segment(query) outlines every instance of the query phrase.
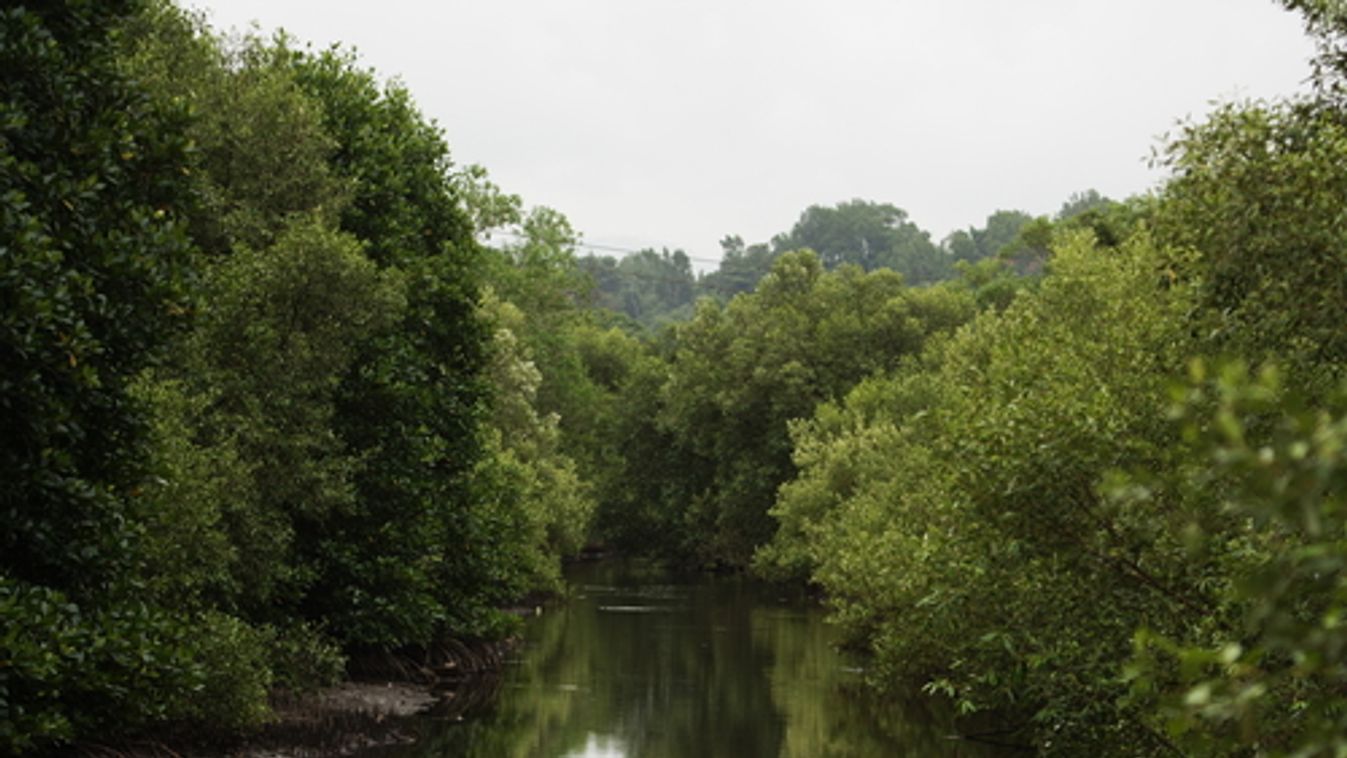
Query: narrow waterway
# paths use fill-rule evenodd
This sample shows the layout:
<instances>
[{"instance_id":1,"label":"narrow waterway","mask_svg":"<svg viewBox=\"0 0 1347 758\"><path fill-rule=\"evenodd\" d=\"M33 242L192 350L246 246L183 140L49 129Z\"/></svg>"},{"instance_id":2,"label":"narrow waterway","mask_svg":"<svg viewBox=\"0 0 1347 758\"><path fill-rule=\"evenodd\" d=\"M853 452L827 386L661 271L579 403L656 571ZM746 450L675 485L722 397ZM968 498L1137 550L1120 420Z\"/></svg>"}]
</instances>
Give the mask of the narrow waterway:
<instances>
[{"instance_id":1,"label":"narrow waterway","mask_svg":"<svg viewBox=\"0 0 1347 758\"><path fill-rule=\"evenodd\" d=\"M379 750L379 756L505 758L515 757L666 758L872 756L978 756L998 754L986 746L950 739L951 725L921 704L879 700L860 690L860 672L833 649L834 634L816 605L739 577L672 576L645 564L603 562L576 565L567 573L573 597L527 622L523 643L510 660L496 696L461 721L423 719L415 746Z\"/></svg>"}]
</instances>

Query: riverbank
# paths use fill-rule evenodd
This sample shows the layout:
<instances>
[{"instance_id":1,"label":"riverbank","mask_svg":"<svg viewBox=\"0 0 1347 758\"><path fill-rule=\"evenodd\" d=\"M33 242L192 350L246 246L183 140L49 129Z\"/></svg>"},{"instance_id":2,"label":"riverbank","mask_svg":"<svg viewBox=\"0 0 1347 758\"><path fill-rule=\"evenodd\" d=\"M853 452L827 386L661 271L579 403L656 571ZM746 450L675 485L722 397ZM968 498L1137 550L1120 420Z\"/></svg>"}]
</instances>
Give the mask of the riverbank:
<instances>
[{"instance_id":1,"label":"riverbank","mask_svg":"<svg viewBox=\"0 0 1347 758\"><path fill-rule=\"evenodd\" d=\"M277 692L270 696L274 719L258 731L245 735L178 733L129 740L114 744L82 743L57 753L72 758L314 758L353 755L367 750L414 743L418 732L416 725L430 718L454 723L498 694L504 657L518 640L466 643L454 640L415 652L365 654L350 662L351 680L304 694Z\"/></svg>"},{"instance_id":2,"label":"riverbank","mask_svg":"<svg viewBox=\"0 0 1347 758\"><path fill-rule=\"evenodd\" d=\"M247 735L178 735L149 737L112 744L83 743L61 751L57 755L73 758L309 758L349 755L365 749L408 743L412 739L406 725L409 720L432 710L441 701L429 685L391 682L347 682L300 696L284 694L273 695L274 720L255 733Z\"/></svg>"},{"instance_id":3,"label":"riverbank","mask_svg":"<svg viewBox=\"0 0 1347 758\"><path fill-rule=\"evenodd\" d=\"M259 733L228 749L184 754L184 758L299 758L350 755L369 748L410 743L414 738L407 722L414 717L430 712L440 705L443 696L434 691L434 685L390 681L386 682L348 682L276 704L276 722Z\"/></svg>"}]
</instances>

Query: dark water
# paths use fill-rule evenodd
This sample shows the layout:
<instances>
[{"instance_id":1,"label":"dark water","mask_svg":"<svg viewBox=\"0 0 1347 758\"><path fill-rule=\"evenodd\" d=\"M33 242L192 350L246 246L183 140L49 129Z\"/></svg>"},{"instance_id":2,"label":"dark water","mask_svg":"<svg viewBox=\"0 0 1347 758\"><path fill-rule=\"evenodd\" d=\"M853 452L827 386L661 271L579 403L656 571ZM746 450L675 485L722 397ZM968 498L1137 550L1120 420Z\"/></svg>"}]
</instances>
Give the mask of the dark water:
<instances>
[{"instance_id":1,"label":"dark water","mask_svg":"<svg viewBox=\"0 0 1347 758\"><path fill-rule=\"evenodd\" d=\"M505 672L497 697L461 722L424 719L417 745L379 754L403 756L666 758L872 756L979 756L996 754L983 745L950 739L950 724L919 704L873 699L859 688L859 671L832 649L835 637L821 610L801 598L790 599L743 578L698 576L673 578L655 568L632 564L599 563L576 565L568 575L574 597L529 621L522 644Z\"/></svg>"}]
</instances>

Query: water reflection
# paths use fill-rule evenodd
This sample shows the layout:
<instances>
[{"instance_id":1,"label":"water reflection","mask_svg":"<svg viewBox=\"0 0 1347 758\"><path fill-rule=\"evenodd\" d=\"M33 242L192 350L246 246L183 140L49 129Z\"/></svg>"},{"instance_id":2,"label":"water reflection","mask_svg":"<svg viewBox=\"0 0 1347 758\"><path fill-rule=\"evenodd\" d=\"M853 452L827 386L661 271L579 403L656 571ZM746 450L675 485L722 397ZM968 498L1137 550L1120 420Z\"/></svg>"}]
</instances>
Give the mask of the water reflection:
<instances>
[{"instance_id":1,"label":"water reflection","mask_svg":"<svg viewBox=\"0 0 1347 758\"><path fill-rule=\"evenodd\" d=\"M570 576L575 598L531 621L522 647L506 673L500 697L484 711L460 723L425 721L417 745L379 755L485 758L527 757L703 758L930 755L961 756L990 755L979 746L948 740L949 729L930 713L892 702L876 702L859 689L858 673L832 649L833 635L820 610L805 603L775 596L760 585L738 578L691 577L677 582L655 568L639 564L600 563L576 566Z\"/></svg>"},{"instance_id":2,"label":"water reflection","mask_svg":"<svg viewBox=\"0 0 1347 758\"><path fill-rule=\"evenodd\" d=\"M627 754L621 741L612 737L591 734L587 735L585 745L581 750L567 753L565 758L626 758Z\"/></svg>"}]
</instances>

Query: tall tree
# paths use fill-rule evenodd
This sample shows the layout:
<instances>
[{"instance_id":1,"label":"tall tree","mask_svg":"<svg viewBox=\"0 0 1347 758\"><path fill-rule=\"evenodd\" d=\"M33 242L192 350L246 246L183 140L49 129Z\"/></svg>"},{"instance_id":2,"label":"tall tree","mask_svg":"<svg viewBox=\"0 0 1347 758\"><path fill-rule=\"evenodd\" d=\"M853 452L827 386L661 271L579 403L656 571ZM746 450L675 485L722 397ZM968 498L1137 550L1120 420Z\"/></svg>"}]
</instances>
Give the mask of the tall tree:
<instances>
[{"instance_id":1,"label":"tall tree","mask_svg":"<svg viewBox=\"0 0 1347 758\"><path fill-rule=\"evenodd\" d=\"M817 252L825 268L830 269L846 263L857 265L866 271L887 268L897 271L911 284L929 283L950 277L952 263L946 254L930 241L929 234L908 220L906 212L890 204L882 204L858 199L841 203L834 207L812 206L805 211L790 232L772 238L773 253L807 248Z\"/></svg>"},{"instance_id":2,"label":"tall tree","mask_svg":"<svg viewBox=\"0 0 1347 758\"><path fill-rule=\"evenodd\" d=\"M1114 468L1156 469L1165 466L1173 433L1155 410L1171 372L1182 363L1185 327L1180 317L1193 305L1188 288L1161 289L1153 273L1163 253L1142 238L1104 256L1085 233L1060 240L1041 286L1022 293L1002 311L988 310L918 360L859 385L842 404L823 406L811 421L794 426L799 477L782 488L773 513L782 521L775 543L759 557L785 571L808 570L825 588L847 633L873 651L872 671L880 684L923 682L927 690L953 697L967 710L989 709L1022 726L1045 749L1073 755L1089 745L1129 752L1163 749L1164 740L1115 704L1125 691L1116 675L1138 623L1172 630L1203 619L1207 597L1187 583L1202 576L1181 546L1181 518L1161 502L1133 509L1102 501L1098 488Z\"/></svg>"},{"instance_id":3,"label":"tall tree","mask_svg":"<svg viewBox=\"0 0 1347 758\"><path fill-rule=\"evenodd\" d=\"M129 390L138 372L156 363L189 312L187 290L195 269L184 226L193 209L186 108L150 96L121 71L111 32L141 7L134 1L91 3L10 3L0 10L0 67L6 72L0 103L0 392L0 611L5 662L0 667L0 752L10 754L51 747L55 740L124 733L167 719L209 718L224 725L258 719L266 681L245 649L250 632L226 617L193 615L144 594L138 580L146 555L142 533L149 416ZM241 665L228 671L205 663L224 658Z\"/></svg>"},{"instance_id":4,"label":"tall tree","mask_svg":"<svg viewBox=\"0 0 1347 758\"><path fill-rule=\"evenodd\" d=\"M144 420L126 397L126 385L138 370L151 362L180 318L190 250L181 224L193 196L183 173L188 164L183 111L151 101L120 75L106 31L136 6L126 2L64 7L14 5L4 10L2 62L8 73L0 121L0 191L5 198L1 232L6 250L0 261L0 423L6 428L0 461L5 480L0 546L6 574L96 597L127 559L121 515L143 461L139 442Z\"/></svg>"},{"instance_id":5,"label":"tall tree","mask_svg":"<svg viewBox=\"0 0 1347 758\"><path fill-rule=\"evenodd\" d=\"M759 282L770 270L775 255L767 244L746 245L740 235L730 235L721 240L722 256L717 270L704 275L699 282L699 290L723 302L740 293L753 291Z\"/></svg>"},{"instance_id":6,"label":"tall tree","mask_svg":"<svg viewBox=\"0 0 1347 758\"><path fill-rule=\"evenodd\" d=\"M608 257L588 256L580 261L581 267L594 278L597 305L623 314L652 329L671 321L682 320L690 315L698 284L692 270L690 258L682 251L645 249L625 256L619 260Z\"/></svg>"},{"instance_id":7,"label":"tall tree","mask_svg":"<svg viewBox=\"0 0 1347 758\"><path fill-rule=\"evenodd\" d=\"M356 478L357 506L329 523L310 543L320 576L307 600L307 615L327 621L351 643L394 645L427 640L450 627L471 632L491 622L493 597L485 596L492 558L476 533L487 526L475 520L469 476L481 455L478 432L488 332L478 312L476 267L480 259L468 214L462 207L440 130L420 115L406 90L394 85L381 88L372 73L359 69L351 55L336 50L316 54L289 52L297 85L320 104L325 128L335 142L331 170L354 188L339 216L340 229L362 241L366 253L382 270L396 269L407 280L407 305L400 323L358 343L355 362L338 390L334 427L351 452L368 463Z\"/></svg>"},{"instance_id":8,"label":"tall tree","mask_svg":"<svg viewBox=\"0 0 1347 758\"><path fill-rule=\"evenodd\" d=\"M1015 239L1024 225L1032 220L1031 216L1021 211L1000 210L988 216L982 228L970 227L967 231L959 230L951 234L942 242L942 246L954 260L971 263L996 256Z\"/></svg>"},{"instance_id":9,"label":"tall tree","mask_svg":"<svg viewBox=\"0 0 1347 758\"><path fill-rule=\"evenodd\" d=\"M901 277L889 269L866 273L852 264L827 273L815 253L801 251L781 256L753 294L738 296L723 307L703 299L693 320L676 328L676 344L660 418L681 448L703 461L687 470L694 474L691 499L682 505L691 552L706 561L745 565L756 547L769 539L775 526L767 513L777 488L793 474L787 427L791 420L809 416L818 403L840 396L868 374L893 368L903 357L918 351L928 335L950 330L971 316L973 302L961 292L943 288L905 289Z\"/></svg>"}]
</instances>

